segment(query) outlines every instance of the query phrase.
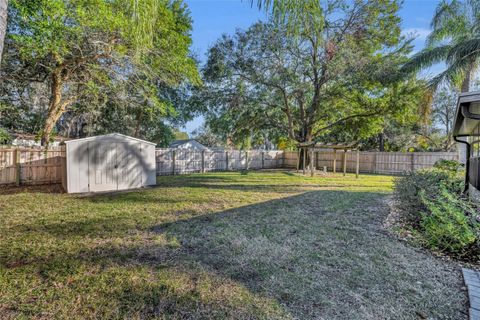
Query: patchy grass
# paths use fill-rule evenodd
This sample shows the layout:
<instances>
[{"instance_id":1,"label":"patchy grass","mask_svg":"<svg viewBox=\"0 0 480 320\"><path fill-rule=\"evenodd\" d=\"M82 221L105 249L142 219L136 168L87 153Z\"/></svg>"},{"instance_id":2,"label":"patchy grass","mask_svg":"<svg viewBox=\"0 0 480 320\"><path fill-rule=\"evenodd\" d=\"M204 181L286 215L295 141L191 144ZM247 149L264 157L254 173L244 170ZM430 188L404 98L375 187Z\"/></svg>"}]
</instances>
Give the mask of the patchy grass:
<instances>
[{"instance_id":1,"label":"patchy grass","mask_svg":"<svg viewBox=\"0 0 480 320\"><path fill-rule=\"evenodd\" d=\"M392 177L365 174L357 180L352 176L305 177L289 172L267 172L221 173L158 178L159 188L107 195L77 196L47 192L42 188L0 190L0 289L0 318L80 318L241 319L308 319L437 318L466 319L466 295L461 289L461 276L456 266L436 259L393 238L381 226L388 212L383 200L391 192Z\"/></svg>"}]
</instances>

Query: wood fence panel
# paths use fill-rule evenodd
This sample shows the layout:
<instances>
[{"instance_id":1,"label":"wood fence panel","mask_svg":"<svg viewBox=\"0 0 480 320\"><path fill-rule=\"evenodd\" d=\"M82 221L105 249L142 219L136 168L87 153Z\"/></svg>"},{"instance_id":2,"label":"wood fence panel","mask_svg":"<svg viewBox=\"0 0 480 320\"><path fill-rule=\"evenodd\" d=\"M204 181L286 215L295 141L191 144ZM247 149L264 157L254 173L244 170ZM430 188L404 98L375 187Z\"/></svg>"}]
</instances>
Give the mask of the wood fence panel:
<instances>
[{"instance_id":1,"label":"wood fence panel","mask_svg":"<svg viewBox=\"0 0 480 320\"><path fill-rule=\"evenodd\" d=\"M248 168L251 169L262 169L262 154L264 154L264 152L260 150L249 150L248 153L248 163L249 161ZM263 165L265 163L264 159L263 161Z\"/></svg>"},{"instance_id":2,"label":"wood fence panel","mask_svg":"<svg viewBox=\"0 0 480 320\"><path fill-rule=\"evenodd\" d=\"M227 154L225 151L221 150L214 150L210 151L205 151L205 171L209 172L210 171L223 171L227 170Z\"/></svg>"},{"instance_id":3,"label":"wood fence panel","mask_svg":"<svg viewBox=\"0 0 480 320\"><path fill-rule=\"evenodd\" d=\"M286 168L296 168L297 164L298 151L284 151L284 160L283 167Z\"/></svg>"},{"instance_id":4,"label":"wood fence panel","mask_svg":"<svg viewBox=\"0 0 480 320\"><path fill-rule=\"evenodd\" d=\"M264 161L263 168L269 169L282 168L283 166L283 156L284 152L282 151L265 151L264 154Z\"/></svg>"},{"instance_id":5,"label":"wood fence panel","mask_svg":"<svg viewBox=\"0 0 480 320\"><path fill-rule=\"evenodd\" d=\"M271 151L251 150L247 151L233 150L212 150L204 151L156 149L156 169L157 175L164 175L183 174L199 172L253 169L296 168L298 151L283 151L277 150ZM62 162L65 156L64 147L58 147L47 149L0 147L0 184L14 184L18 182L25 185L39 184L61 183L63 175ZM359 158L360 162L359 169L361 173L402 174L415 170L432 167L438 159L459 160L456 152L426 152L412 153L390 152L360 152ZM333 172L334 152L317 150L315 167L321 171L325 165L328 171ZM347 172L355 172L356 164L356 152L346 152ZM337 151L336 156L337 172L343 172L343 151Z\"/></svg>"},{"instance_id":6,"label":"wood fence panel","mask_svg":"<svg viewBox=\"0 0 480 320\"><path fill-rule=\"evenodd\" d=\"M63 175L62 166L62 160L65 156L65 152L63 147L54 147L47 150L40 148L8 148L2 147L0 150L0 184L20 184L25 185L61 183Z\"/></svg>"},{"instance_id":7,"label":"wood fence panel","mask_svg":"<svg viewBox=\"0 0 480 320\"><path fill-rule=\"evenodd\" d=\"M413 153L393 152L360 152L359 157L359 171L363 173L396 174L402 174L416 170L426 168L431 168L439 159L458 160L458 154L455 152L417 152ZM333 160L335 155L333 151L317 151L316 165L318 170L322 170L325 165L328 171L333 171ZM347 172L355 172L356 166L356 151L348 151L346 155ZM343 151L336 151L336 171L340 173L343 169ZM290 152L288 155L288 167L292 167L292 165L296 160L297 155Z\"/></svg>"}]
</instances>

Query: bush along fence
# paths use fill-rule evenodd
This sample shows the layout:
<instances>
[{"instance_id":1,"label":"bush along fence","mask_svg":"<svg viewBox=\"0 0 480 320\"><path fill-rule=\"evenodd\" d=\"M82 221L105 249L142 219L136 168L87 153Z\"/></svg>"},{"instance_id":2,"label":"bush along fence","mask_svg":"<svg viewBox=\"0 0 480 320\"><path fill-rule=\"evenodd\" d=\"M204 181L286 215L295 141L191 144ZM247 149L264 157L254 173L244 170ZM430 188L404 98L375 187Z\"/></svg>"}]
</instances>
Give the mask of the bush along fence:
<instances>
[{"instance_id":1,"label":"bush along fence","mask_svg":"<svg viewBox=\"0 0 480 320\"><path fill-rule=\"evenodd\" d=\"M170 175L220 171L258 170L263 169L297 169L299 153L295 151L288 151L276 150L272 151L250 150L207 150L203 151L172 149L156 149L156 175ZM52 184L61 182L63 173L62 162L65 156L64 147L52 147L47 150L39 148L0 147L0 185L16 185ZM458 160L458 154L454 152L408 153L392 152L359 152L359 169L360 173L402 174L423 168L432 167L438 159ZM314 151L314 166L317 170L321 170L325 167L330 172L343 172L345 165L345 172L356 172L357 152L327 151Z\"/></svg>"}]
</instances>

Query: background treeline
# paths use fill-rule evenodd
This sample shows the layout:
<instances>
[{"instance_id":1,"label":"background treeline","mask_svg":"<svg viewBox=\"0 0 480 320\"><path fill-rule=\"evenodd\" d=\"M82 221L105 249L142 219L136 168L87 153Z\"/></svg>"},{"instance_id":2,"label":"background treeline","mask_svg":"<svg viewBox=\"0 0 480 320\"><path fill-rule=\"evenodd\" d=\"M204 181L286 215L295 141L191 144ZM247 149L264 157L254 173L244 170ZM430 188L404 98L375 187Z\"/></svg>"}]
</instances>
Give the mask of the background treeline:
<instances>
[{"instance_id":1,"label":"background treeline","mask_svg":"<svg viewBox=\"0 0 480 320\"><path fill-rule=\"evenodd\" d=\"M335 1L326 6L317 1L307 1L294 5L288 1L258 1L259 5L270 13L269 21L256 23L246 30L238 30L234 35L223 35L208 51L205 63L201 64L190 51L192 22L187 6L180 0L90 0L10 0L8 7L8 25L0 70L0 139L7 140L9 132L34 133L45 146L55 134L75 138L115 131L167 145L173 138L187 137L176 130L200 114L206 123L194 132L194 137L209 146L233 146L237 148L269 148L292 149L299 142L317 141L360 144L364 150L401 151L426 151L453 150L451 131L458 87L464 88L466 75L458 72L436 77L434 85L416 77L416 70L443 59L444 49L436 49L443 37L434 33L425 50L412 56L412 38L401 33L400 0ZM449 20L459 18L442 16L435 25L444 33ZM451 12L439 9L439 15ZM474 82L468 77L468 85Z\"/></svg>"},{"instance_id":2,"label":"background treeline","mask_svg":"<svg viewBox=\"0 0 480 320\"><path fill-rule=\"evenodd\" d=\"M191 87L202 83L197 68L197 63L190 53L192 23L188 9L181 1L151 0L116 0L112 1L96 0L88 1L38 0L34 1L11 0L8 7L8 25L1 68L0 101L0 126L5 129L36 134L44 145L56 134L71 137L79 137L116 131L164 144L173 138L173 127L184 122L192 117L185 104Z\"/></svg>"}]
</instances>

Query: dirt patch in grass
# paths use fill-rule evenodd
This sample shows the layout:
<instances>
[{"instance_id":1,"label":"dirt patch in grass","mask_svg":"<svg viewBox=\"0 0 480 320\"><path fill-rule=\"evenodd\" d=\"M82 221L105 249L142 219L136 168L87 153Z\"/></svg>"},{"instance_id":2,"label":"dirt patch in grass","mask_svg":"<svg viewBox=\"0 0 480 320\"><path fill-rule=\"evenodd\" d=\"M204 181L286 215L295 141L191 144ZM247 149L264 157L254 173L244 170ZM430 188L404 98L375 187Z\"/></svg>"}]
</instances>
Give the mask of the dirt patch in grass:
<instances>
[{"instance_id":1,"label":"dirt patch in grass","mask_svg":"<svg viewBox=\"0 0 480 320\"><path fill-rule=\"evenodd\" d=\"M0 311L5 318L84 318L245 319L412 319L425 318L466 319L466 299L458 266L435 258L393 237L382 225L389 211L384 201L391 191L392 177L372 175L360 177L335 175L311 178L280 172L249 172L245 173L221 173L159 178L159 188L126 193L84 197L36 192L23 192L0 195L0 296Z\"/></svg>"}]
</instances>

